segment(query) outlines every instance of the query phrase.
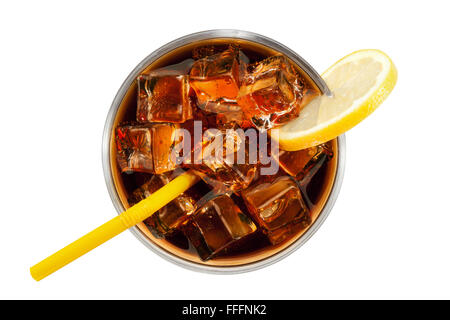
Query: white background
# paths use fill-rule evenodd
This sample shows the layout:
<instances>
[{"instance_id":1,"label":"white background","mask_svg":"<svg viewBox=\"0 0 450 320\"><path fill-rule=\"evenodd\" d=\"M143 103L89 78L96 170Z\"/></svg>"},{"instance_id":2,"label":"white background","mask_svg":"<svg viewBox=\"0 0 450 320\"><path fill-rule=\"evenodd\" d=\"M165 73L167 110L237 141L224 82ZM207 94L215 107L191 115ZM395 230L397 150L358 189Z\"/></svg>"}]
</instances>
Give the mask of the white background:
<instances>
[{"instance_id":1,"label":"white background","mask_svg":"<svg viewBox=\"0 0 450 320\"><path fill-rule=\"evenodd\" d=\"M448 33L450 29L449 6L445 1L235 1L78 1L71 4L59 1L11 1L0 4L0 124L1 144L0 298L82 298L209 299L418 298L450 298L450 272L449 145L450 117L449 92L450 56ZM214 28L234 28L256 32L275 39L296 51L321 72L341 57L357 49L378 48L388 53L396 64L399 74L397 86L385 103L369 118L347 134L347 163L345 177L339 198L327 221L308 243L288 258L270 267L246 274L225 276L203 274L185 270L161 259L146 248L129 231L122 234L39 283L30 278L29 267L95 227L116 215L104 182L100 152L103 126L110 105L123 80L142 59L158 47L185 34Z\"/></svg>"}]
</instances>

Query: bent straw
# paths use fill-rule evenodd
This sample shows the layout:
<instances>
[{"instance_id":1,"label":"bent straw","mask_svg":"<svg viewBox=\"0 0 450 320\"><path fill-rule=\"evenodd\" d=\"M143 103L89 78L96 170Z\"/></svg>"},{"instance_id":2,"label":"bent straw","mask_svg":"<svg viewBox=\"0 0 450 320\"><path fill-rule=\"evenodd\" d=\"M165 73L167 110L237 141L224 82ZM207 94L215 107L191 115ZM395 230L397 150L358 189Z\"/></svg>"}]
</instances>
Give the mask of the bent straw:
<instances>
[{"instance_id":1,"label":"bent straw","mask_svg":"<svg viewBox=\"0 0 450 320\"><path fill-rule=\"evenodd\" d=\"M30 269L31 276L37 281L42 279L56 271L88 252L124 231L149 217L154 213L174 199L181 193L185 191L201 179L195 175L192 171L188 171L179 176L152 194L147 198L141 201L124 212L75 241L32 267Z\"/></svg>"}]
</instances>

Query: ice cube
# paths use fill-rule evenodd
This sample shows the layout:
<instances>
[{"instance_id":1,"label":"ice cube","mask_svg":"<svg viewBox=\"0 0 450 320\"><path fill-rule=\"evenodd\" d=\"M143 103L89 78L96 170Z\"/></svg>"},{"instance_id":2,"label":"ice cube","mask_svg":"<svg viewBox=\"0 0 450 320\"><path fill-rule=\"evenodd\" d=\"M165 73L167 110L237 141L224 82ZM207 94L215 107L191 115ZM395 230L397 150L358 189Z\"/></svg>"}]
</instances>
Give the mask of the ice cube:
<instances>
[{"instance_id":1,"label":"ice cube","mask_svg":"<svg viewBox=\"0 0 450 320\"><path fill-rule=\"evenodd\" d=\"M229 130L207 130L204 134L202 148L201 159L194 159L193 168L200 173L201 178L215 189L237 191L247 187L251 182L256 174L257 164L257 154L250 154L248 142L242 129L238 130L227 129Z\"/></svg>"},{"instance_id":2,"label":"ice cube","mask_svg":"<svg viewBox=\"0 0 450 320\"><path fill-rule=\"evenodd\" d=\"M242 191L242 196L246 204L249 211L252 215L257 223L260 225L272 244L276 244L280 243L291 235L302 229L307 227L311 222L310 212L304 202L301 193L295 180L288 176L281 176L270 182L263 182L257 181L250 187Z\"/></svg>"},{"instance_id":3,"label":"ice cube","mask_svg":"<svg viewBox=\"0 0 450 320\"><path fill-rule=\"evenodd\" d=\"M156 237L161 237L178 228L181 224L185 222L195 209L195 202L193 198L188 195L183 193L144 221L145 223ZM128 200L131 205L135 204L149 196L165 185L171 180L170 175L153 175L151 179L133 192Z\"/></svg>"},{"instance_id":4,"label":"ice cube","mask_svg":"<svg viewBox=\"0 0 450 320\"><path fill-rule=\"evenodd\" d=\"M231 45L227 50L195 61L190 72L190 83L196 93L199 104L206 103L210 101L215 101L221 98L231 100L235 100L239 91L239 87L245 74L248 58L237 48Z\"/></svg>"},{"instance_id":5,"label":"ice cube","mask_svg":"<svg viewBox=\"0 0 450 320\"><path fill-rule=\"evenodd\" d=\"M228 195L215 195L203 205L197 209L183 228L184 232L195 248L202 260L207 260L219 254L226 248L256 231L256 226L248 216L244 214Z\"/></svg>"},{"instance_id":6,"label":"ice cube","mask_svg":"<svg viewBox=\"0 0 450 320\"><path fill-rule=\"evenodd\" d=\"M152 71L150 73L139 76L137 80L138 88L137 119L140 122L163 122L182 123L192 118L192 102L188 75L189 69L193 62L192 58L181 63Z\"/></svg>"},{"instance_id":7,"label":"ice cube","mask_svg":"<svg viewBox=\"0 0 450 320\"><path fill-rule=\"evenodd\" d=\"M295 177L299 180L303 179L306 174L317 164L320 166L326 161L333 157L333 154L330 143L326 143L317 146L297 151L288 151L280 150L278 157L279 165L289 174Z\"/></svg>"},{"instance_id":8,"label":"ice cube","mask_svg":"<svg viewBox=\"0 0 450 320\"><path fill-rule=\"evenodd\" d=\"M175 130L179 127L177 124L163 123L152 123L154 124L128 125L119 126L116 130L117 160L120 168L122 172L133 171L159 174L176 169L176 158L173 149L176 144L181 142L182 137L175 135Z\"/></svg>"},{"instance_id":9,"label":"ice cube","mask_svg":"<svg viewBox=\"0 0 450 320\"><path fill-rule=\"evenodd\" d=\"M272 56L252 66L251 70L245 77L241 86L237 100L246 115L258 129L268 129L286 122L298 116L300 110L303 106L302 101L305 91L305 86L303 81L297 74L293 66L285 56Z\"/></svg>"}]
</instances>

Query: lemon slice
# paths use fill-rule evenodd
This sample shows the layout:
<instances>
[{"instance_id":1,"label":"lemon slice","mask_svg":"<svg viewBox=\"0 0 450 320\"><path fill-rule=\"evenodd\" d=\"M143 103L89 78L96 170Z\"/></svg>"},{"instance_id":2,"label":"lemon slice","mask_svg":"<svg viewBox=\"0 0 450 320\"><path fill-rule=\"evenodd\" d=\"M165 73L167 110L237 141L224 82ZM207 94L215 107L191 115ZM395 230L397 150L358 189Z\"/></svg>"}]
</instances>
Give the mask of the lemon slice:
<instances>
[{"instance_id":1,"label":"lemon slice","mask_svg":"<svg viewBox=\"0 0 450 320\"><path fill-rule=\"evenodd\" d=\"M278 128L270 130L272 137L278 140L281 148L290 151L299 150L317 145L333 139L355 126L375 110L386 98L393 89L397 79L397 71L391 59L384 53L378 50L369 49L354 52L341 59L324 72L322 76L333 94L332 96L322 95L311 101L300 113L299 117Z\"/></svg>"}]
</instances>

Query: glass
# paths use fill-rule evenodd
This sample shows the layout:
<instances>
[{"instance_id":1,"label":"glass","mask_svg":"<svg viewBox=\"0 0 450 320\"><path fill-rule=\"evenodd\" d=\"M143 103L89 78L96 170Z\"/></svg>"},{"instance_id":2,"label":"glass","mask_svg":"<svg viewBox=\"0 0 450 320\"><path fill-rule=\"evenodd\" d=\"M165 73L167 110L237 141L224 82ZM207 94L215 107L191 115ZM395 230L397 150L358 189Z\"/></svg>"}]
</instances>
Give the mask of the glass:
<instances>
[{"instance_id":1,"label":"glass","mask_svg":"<svg viewBox=\"0 0 450 320\"><path fill-rule=\"evenodd\" d=\"M201 48L205 45L225 46L231 42L239 44L249 57L250 61L255 60L255 56L272 56L281 52L287 56L298 71L315 85L318 90L324 93L329 92L315 71L292 51L269 39L254 34L231 30L220 30L191 35L176 41L156 51L139 65L123 85L114 102L105 129L104 149L105 173L110 193L117 208L121 211L129 205L127 191L132 186L140 185L148 173L141 173L137 175L120 174L114 159L113 139L111 133L112 128L125 120L132 118L133 114L129 107L137 102L133 95L136 91L136 85L133 80L142 73L176 63L180 57L187 58L192 55L193 48ZM317 192L312 192L310 204L313 206L311 210L311 223L308 228L296 234L280 245L272 246L266 242L262 241L261 234L255 231L249 243L251 251L238 253L230 249L229 256L211 259L206 262L201 261L195 254L186 250L178 250L186 244L176 233L172 239L156 239L142 223L132 230L140 239L159 254L180 265L198 270L214 272L239 272L246 271L261 267L274 262L290 253L308 239L326 217L335 199L342 179L344 138L340 138L332 141L331 145L334 155L321 172L315 175L316 184L322 185ZM234 199L237 206L241 207L246 205ZM328 182L325 184L317 183L317 179ZM263 244L258 248L256 243Z\"/></svg>"}]
</instances>

